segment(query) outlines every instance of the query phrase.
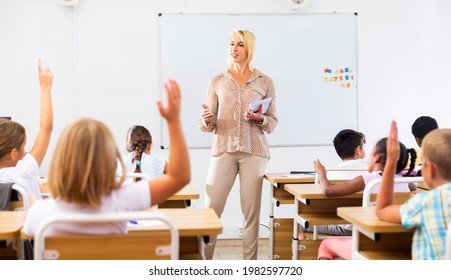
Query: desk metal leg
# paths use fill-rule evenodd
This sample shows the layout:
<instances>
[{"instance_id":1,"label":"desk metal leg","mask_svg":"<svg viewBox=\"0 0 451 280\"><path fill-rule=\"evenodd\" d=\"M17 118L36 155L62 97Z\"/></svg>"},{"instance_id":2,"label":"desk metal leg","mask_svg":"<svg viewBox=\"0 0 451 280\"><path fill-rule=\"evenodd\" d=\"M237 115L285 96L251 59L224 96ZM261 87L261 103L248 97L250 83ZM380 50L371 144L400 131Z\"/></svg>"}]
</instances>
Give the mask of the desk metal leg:
<instances>
[{"instance_id":1,"label":"desk metal leg","mask_svg":"<svg viewBox=\"0 0 451 280\"><path fill-rule=\"evenodd\" d=\"M205 253L205 249L206 245L209 241L210 240L209 236L199 236L198 239L198 243L199 253L201 257L202 260L206 260Z\"/></svg>"},{"instance_id":2,"label":"desk metal leg","mask_svg":"<svg viewBox=\"0 0 451 280\"><path fill-rule=\"evenodd\" d=\"M15 240L15 245L17 252L17 259L19 260L23 260L25 259L24 244L23 240L19 237L18 236Z\"/></svg>"},{"instance_id":3,"label":"desk metal leg","mask_svg":"<svg viewBox=\"0 0 451 280\"><path fill-rule=\"evenodd\" d=\"M298 259L299 243L299 225L296 218L298 215L298 203L299 203L297 199L294 199L294 212L293 227L293 231L292 250L292 258L293 260L297 260Z\"/></svg>"},{"instance_id":4,"label":"desk metal leg","mask_svg":"<svg viewBox=\"0 0 451 280\"><path fill-rule=\"evenodd\" d=\"M269 211L270 209L269 220L269 228L270 232L269 233L269 254L268 256L269 260L273 260L274 256L274 251L273 253L274 247L274 200L273 196L274 192L273 190L273 186L270 182L270 206Z\"/></svg>"},{"instance_id":5,"label":"desk metal leg","mask_svg":"<svg viewBox=\"0 0 451 280\"><path fill-rule=\"evenodd\" d=\"M318 238L318 232L317 227L315 224L313 227L313 240L317 240Z\"/></svg>"}]
</instances>

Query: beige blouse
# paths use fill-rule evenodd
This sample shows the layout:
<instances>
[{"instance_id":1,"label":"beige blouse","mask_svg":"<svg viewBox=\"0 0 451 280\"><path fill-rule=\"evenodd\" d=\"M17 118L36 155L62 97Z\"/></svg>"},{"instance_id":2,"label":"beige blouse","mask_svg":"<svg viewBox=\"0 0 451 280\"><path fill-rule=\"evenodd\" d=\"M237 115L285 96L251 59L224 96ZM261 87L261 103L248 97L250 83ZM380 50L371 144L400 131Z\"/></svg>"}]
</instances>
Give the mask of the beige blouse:
<instances>
[{"instance_id":1,"label":"beige blouse","mask_svg":"<svg viewBox=\"0 0 451 280\"><path fill-rule=\"evenodd\" d=\"M254 68L254 72L244 86L240 87L236 82L230 73L226 72L220 74L211 79L208 89L206 103L212 111L213 117L211 122L206 126L201 116L199 120L199 126L202 131L215 133L211 151L211 156L217 156L223 153L242 152L248 153L270 159L270 154L268 144L264 132L269 133L273 132L278 122L276 111L275 89L271 78ZM264 99L272 96L272 102L264 116L264 121L260 124L253 120L247 121L244 116L249 104L255 101Z\"/></svg>"}]
</instances>

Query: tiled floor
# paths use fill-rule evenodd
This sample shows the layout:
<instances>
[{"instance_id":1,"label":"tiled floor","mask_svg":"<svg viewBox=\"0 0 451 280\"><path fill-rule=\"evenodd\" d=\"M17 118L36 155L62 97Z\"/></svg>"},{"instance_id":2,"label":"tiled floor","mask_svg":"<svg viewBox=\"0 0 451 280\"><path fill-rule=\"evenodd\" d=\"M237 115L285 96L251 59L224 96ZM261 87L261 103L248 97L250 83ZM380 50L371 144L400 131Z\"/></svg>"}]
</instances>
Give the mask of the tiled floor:
<instances>
[{"instance_id":1,"label":"tiled floor","mask_svg":"<svg viewBox=\"0 0 451 280\"><path fill-rule=\"evenodd\" d=\"M243 260L242 249L242 239L219 239L216 245L213 260ZM268 239L259 239L258 260L268 260L269 247L268 244Z\"/></svg>"}]
</instances>

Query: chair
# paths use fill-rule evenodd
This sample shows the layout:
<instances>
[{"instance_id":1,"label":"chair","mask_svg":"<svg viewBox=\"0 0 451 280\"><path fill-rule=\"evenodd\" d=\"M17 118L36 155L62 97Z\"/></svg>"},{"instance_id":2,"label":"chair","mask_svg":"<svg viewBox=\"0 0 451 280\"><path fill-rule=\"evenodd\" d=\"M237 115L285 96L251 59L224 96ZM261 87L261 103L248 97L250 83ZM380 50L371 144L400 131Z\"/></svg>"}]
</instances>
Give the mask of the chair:
<instances>
[{"instance_id":1,"label":"chair","mask_svg":"<svg viewBox=\"0 0 451 280\"><path fill-rule=\"evenodd\" d=\"M28 190L26 189L22 186L18 184L13 184L12 186L12 190L16 191L19 195L19 201L11 201L10 204L10 210L19 211L23 211L28 210L31 205L31 203Z\"/></svg>"},{"instance_id":2,"label":"chair","mask_svg":"<svg viewBox=\"0 0 451 280\"><path fill-rule=\"evenodd\" d=\"M447 234L446 235L445 252L445 259L447 260L451 260L451 224L448 224Z\"/></svg>"},{"instance_id":3,"label":"chair","mask_svg":"<svg viewBox=\"0 0 451 280\"><path fill-rule=\"evenodd\" d=\"M179 253L179 236L178 229L170 218L166 214L147 211L133 211L129 212L104 213L96 214L84 214L66 213L53 215L42 222L35 233L34 254L34 259L38 260L47 259L70 259L74 260L82 259L86 260L99 259L117 260L132 259L169 259L174 260L178 259ZM152 229L152 227L126 234L94 235L65 235L45 236L46 230L52 225L65 222L76 223L92 223L126 221L131 221L154 220L162 222L167 226L163 227L159 225Z\"/></svg>"},{"instance_id":4,"label":"chair","mask_svg":"<svg viewBox=\"0 0 451 280\"><path fill-rule=\"evenodd\" d=\"M383 178L378 178L370 181L365 187L364 192L363 190L362 206L365 207L370 207L375 205L375 202L371 202L371 198L372 190L381 183L382 179ZM424 182L424 181L423 177L400 177L398 178L394 178L394 183L417 183ZM411 196L412 192L398 192L400 193L395 193L395 203L399 204L404 202L405 201Z\"/></svg>"}]
</instances>

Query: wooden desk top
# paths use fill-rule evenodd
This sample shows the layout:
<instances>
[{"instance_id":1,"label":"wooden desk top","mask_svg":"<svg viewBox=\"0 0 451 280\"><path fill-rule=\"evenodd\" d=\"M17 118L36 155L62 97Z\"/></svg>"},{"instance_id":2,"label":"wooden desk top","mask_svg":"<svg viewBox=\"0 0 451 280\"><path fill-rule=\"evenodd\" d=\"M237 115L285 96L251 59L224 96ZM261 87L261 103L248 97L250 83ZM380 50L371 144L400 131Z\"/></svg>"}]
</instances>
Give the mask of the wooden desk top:
<instances>
[{"instance_id":1,"label":"wooden desk top","mask_svg":"<svg viewBox=\"0 0 451 280\"><path fill-rule=\"evenodd\" d=\"M321 199L354 198L360 198L364 197L362 192L358 192L353 194L343 196L329 197L324 196L323 192L321 191L320 187L314 184L290 184L283 187L288 192L296 197L304 199Z\"/></svg>"},{"instance_id":2,"label":"wooden desk top","mask_svg":"<svg viewBox=\"0 0 451 280\"><path fill-rule=\"evenodd\" d=\"M153 209L149 211L154 211L161 212L168 215L178 227L180 236L190 236L213 235L217 235L222 233L223 227L221 222L219 218L216 214L213 209L209 208L167 208L163 209ZM129 232L138 231L143 231L147 230L146 227L138 228L129 228ZM159 227L153 227L157 229Z\"/></svg>"},{"instance_id":3,"label":"wooden desk top","mask_svg":"<svg viewBox=\"0 0 451 280\"><path fill-rule=\"evenodd\" d=\"M393 223L379 220L375 213L375 207L338 207L337 212L338 216L342 218L364 230L369 232L380 233L392 233L413 232L415 229L409 229L403 228L401 224Z\"/></svg>"},{"instance_id":4,"label":"wooden desk top","mask_svg":"<svg viewBox=\"0 0 451 280\"><path fill-rule=\"evenodd\" d=\"M167 199L168 200L186 200L199 199L200 196L198 191L196 187L193 185L189 184L183 188L178 192L172 196Z\"/></svg>"},{"instance_id":5,"label":"wooden desk top","mask_svg":"<svg viewBox=\"0 0 451 280\"><path fill-rule=\"evenodd\" d=\"M4 240L11 239L18 237L24 221L26 212L24 211L0 211L0 240Z\"/></svg>"},{"instance_id":6,"label":"wooden desk top","mask_svg":"<svg viewBox=\"0 0 451 280\"><path fill-rule=\"evenodd\" d=\"M315 181L315 175L309 174L300 174L280 173L266 173L264 176L265 179L271 183L292 184L313 184ZM332 180L328 180L333 184L334 184L346 181L348 180L338 179L330 179Z\"/></svg>"},{"instance_id":7,"label":"wooden desk top","mask_svg":"<svg viewBox=\"0 0 451 280\"><path fill-rule=\"evenodd\" d=\"M288 184L295 183L314 183L315 179L315 175L305 174L299 174L279 173L266 173L263 177L271 183L284 183Z\"/></svg>"}]
</instances>

